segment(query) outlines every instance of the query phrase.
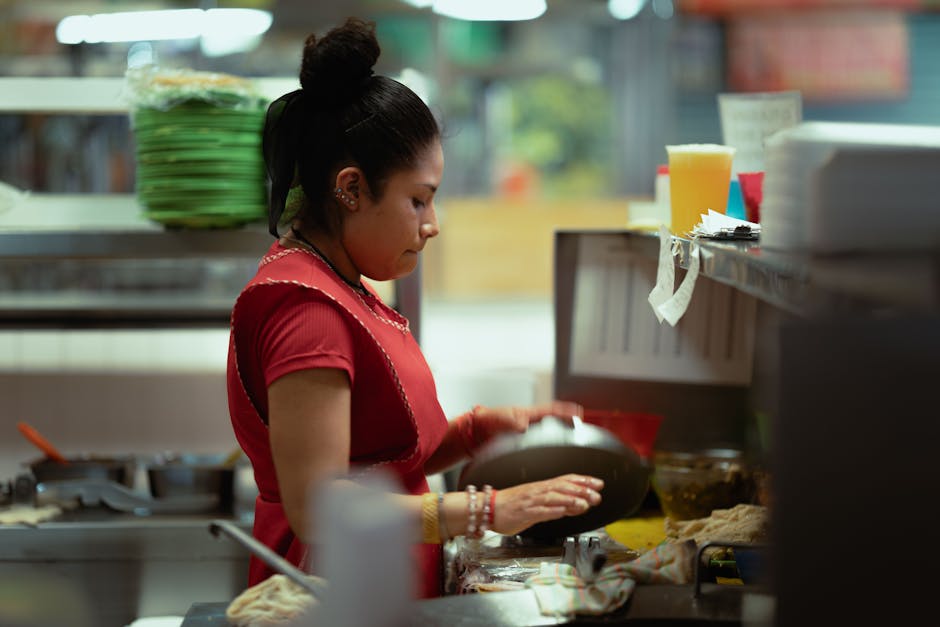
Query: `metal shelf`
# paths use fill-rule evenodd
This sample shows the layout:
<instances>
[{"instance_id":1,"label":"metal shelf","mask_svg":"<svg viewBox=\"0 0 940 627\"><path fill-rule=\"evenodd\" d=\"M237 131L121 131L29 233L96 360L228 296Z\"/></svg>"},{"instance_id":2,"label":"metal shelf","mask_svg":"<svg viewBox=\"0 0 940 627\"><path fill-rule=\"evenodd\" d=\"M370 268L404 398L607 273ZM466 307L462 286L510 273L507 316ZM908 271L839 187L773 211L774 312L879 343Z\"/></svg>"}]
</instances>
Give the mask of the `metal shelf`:
<instances>
[{"instance_id":1,"label":"metal shelf","mask_svg":"<svg viewBox=\"0 0 940 627\"><path fill-rule=\"evenodd\" d=\"M847 311L881 311L893 309L907 311L937 311L940 307L940 251L916 251L872 254L816 255L765 250L756 242L723 242L712 240L699 240L701 275L735 288L773 306L800 316ZM640 231L570 230L575 234L611 234L628 239L631 247L653 258L658 257L659 239L658 234ZM691 240L676 238L681 247L677 263L682 268L688 268Z\"/></svg>"},{"instance_id":2,"label":"metal shelf","mask_svg":"<svg viewBox=\"0 0 940 627\"><path fill-rule=\"evenodd\" d=\"M235 229L191 230L172 230L147 219L134 194L29 194L6 212L0 212L0 259L111 258L141 259L164 258L214 258L225 257L260 258L273 241L265 225L258 223Z\"/></svg>"},{"instance_id":3,"label":"metal shelf","mask_svg":"<svg viewBox=\"0 0 940 627\"><path fill-rule=\"evenodd\" d=\"M0 294L0 327L69 329L139 327L154 328L166 327L211 328L225 327L229 324L232 307L237 295L208 297L198 294L124 295L118 294L48 295L32 293L20 295Z\"/></svg>"},{"instance_id":4,"label":"metal shelf","mask_svg":"<svg viewBox=\"0 0 940 627\"><path fill-rule=\"evenodd\" d=\"M259 258L273 242L272 236L264 229L251 227L237 230L190 231L118 229L97 231L93 230L0 231L0 259L63 259L114 258L137 259L172 258L245 257Z\"/></svg>"},{"instance_id":5,"label":"metal shelf","mask_svg":"<svg viewBox=\"0 0 940 627\"><path fill-rule=\"evenodd\" d=\"M889 253L822 255L765 250L757 242L725 242L699 240L701 268L704 275L738 289L774 306L802 316L845 311L879 311L888 310L919 311L936 311L940 306L940 251L916 251ZM681 250L680 267L688 268L689 240L680 239Z\"/></svg>"},{"instance_id":6,"label":"metal shelf","mask_svg":"<svg viewBox=\"0 0 940 627\"><path fill-rule=\"evenodd\" d=\"M32 194L0 214L0 328L216 327L228 325L233 302L274 240L264 223L253 223L237 229L171 230L146 219L134 195L76 195ZM394 307L409 319L412 334L420 339L421 265L416 271L392 284ZM86 286L71 285L71 278ZM199 284L205 274L207 283Z\"/></svg>"},{"instance_id":7,"label":"metal shelf","mask_svg":"<svg viewBox=\"0 0 940 627\"><path fill-rule=\"evenodd\" d=\"M129 109L125 97L125 77L28 77L1 77L0 82L0 112L19 113L115 115L126 115ZM252 78L263 97L272 100L300 86L297 77Z\"/></svg>"}]
</instances>

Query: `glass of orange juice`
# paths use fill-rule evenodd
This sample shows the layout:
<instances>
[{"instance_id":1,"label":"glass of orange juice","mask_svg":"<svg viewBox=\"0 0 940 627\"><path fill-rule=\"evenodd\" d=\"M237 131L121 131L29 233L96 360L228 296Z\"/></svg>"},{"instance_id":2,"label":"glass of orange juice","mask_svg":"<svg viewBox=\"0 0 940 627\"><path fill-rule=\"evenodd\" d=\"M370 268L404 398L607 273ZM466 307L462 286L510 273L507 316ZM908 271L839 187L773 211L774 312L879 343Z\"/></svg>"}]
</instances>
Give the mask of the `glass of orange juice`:
<instances>
[{"instance_id":1,"label":"glass of orange juice","mask_svg":"<svg viewBox=\"0 0 940 627\"><path fill-rule=\"evenodd\" d=\"M700 215L708 213L709 209L724 214L727 206L731 177L732 163L735 151L734 147L716 144L682 144L666 146L669 167L671 214L671 230L674 235L686 236L701 219Z\"/></svg>"}]
</instances>

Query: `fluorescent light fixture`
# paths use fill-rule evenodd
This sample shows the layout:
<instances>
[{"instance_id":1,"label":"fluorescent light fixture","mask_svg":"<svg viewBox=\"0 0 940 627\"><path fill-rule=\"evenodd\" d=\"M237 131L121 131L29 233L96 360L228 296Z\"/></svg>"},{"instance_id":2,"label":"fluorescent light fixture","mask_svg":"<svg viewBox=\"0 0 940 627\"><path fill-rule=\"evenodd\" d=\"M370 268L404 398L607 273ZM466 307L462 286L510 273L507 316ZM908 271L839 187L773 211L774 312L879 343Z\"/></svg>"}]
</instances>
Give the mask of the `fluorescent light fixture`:
<instances>
[{"instance_id":1,"label":"fluorescent light fixture","mask_svg":"<svg viewBox=\"0 0 940 627\"><path fill-rule=\"evenodd\" d=\"M435 13L452 18L471 21L517 21L534 19L540 17L547 8L545 0L433 0L432 9Z\"/></svg>"},{"instance_id":2,"label":"fluorescent light fixture","mask_svg":"<svg viewBox=\"0 0 940 627\"><path fill-rule=\"evenodd\" d=\"M90 15L74 15L63 18L56 28L57 41L64 44L146 41L206 38L211 40L239 38L243 40L251 40L259 37L270 28L273 20L271 12L254 9L183 9L179 10L165 10L122 12Z\"/></svg>"},{"instance_id":3,"label":"fluorescent light fixture","mask_svg":"<svg viewBox=\"0 0 940 627\"><path fill-rule=\"evenodd\" d=\"M433 4L434 0L403 0L404 3L416 8L423 9L429 7Z\"/></svg>"},{"instance_id":4,"label":"fluorescent light fixture","mask_svg":"<svg viewBox=\"0 0 940 627\"><path fill-rule=\"evenodd\" d=\"M613 17L619 20L628 20L637 16L640 12L646 3L646 0L608 0L608 11Z\"/></svg>"}]
</instances>

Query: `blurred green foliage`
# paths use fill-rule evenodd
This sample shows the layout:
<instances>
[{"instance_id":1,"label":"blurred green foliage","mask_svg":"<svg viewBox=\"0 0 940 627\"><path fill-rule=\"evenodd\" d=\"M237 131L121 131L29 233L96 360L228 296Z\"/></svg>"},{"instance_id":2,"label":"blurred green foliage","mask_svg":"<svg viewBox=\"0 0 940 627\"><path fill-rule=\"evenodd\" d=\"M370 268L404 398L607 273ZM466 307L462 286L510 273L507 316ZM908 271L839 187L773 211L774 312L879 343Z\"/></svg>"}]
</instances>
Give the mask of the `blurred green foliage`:
<instances>
[{"instance_id":1,"label":"blurred green foliage","mask_svg":"<svg viewBox=\"0 0 940 627\"><path fill-rule=\"evenodd\" d=\"M609 188L611 155L612 105L609 93L599 84L587 84L565 76L550 76L546 75L512 81L506 85L511 94L511 138L506 145L507 153L502 157L534 166L540 174L542 195L558 197L588 195L597 195Z\"/></svg>"}]
</instances>

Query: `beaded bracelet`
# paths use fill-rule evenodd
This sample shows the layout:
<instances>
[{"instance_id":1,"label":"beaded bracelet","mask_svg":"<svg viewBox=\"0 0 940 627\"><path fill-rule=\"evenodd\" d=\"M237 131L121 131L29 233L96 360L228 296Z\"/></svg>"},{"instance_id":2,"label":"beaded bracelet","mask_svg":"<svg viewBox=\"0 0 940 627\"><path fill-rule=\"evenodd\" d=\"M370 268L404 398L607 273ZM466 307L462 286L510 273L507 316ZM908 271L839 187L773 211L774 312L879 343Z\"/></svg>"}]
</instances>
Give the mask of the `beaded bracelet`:
<instances>
[{"instance_id":1,"label":"beaded bracelet","mask_svg":"<svg viewBox=\"0 0 940 627\"><path fill-rule=\"evenodd\" d=\"M496 502L496 496L497 490L492 488L490 495L490 528L492 528L494 524L495 520Z\"/></svg>"},{"instance_id":2,"label":"beaded bracelet","mask_svg":"<svg viewBox=\"0 0 940 627\"><path fill-rule=\"evenodd\" d=\"M479 528L479 533L482 537L492 525L492 518L493 490L492 486L487 484L483 487L484 493L483 500L482 519Z\"/></svg>"},{"instance_id":3,"label":"beaded bracelet","mask_svg":"<svg viewBox=\"0 0 940 627\"><path fill-rule=\"evenodd\" d=\"M422 495L422 539L425 544L441 544L441 539L439 528L439 518L436 494L428 492Z\"/></svg>"},{"instance_id":4,"label":"beaded bracelet","mask_svg":"<svg viewBox=\"0 0 940 627\"><path fill-rule=\"evenodd\" d=\"M477 532L478 528L476 517L477 517L477 489L473 484L467 485L466 489L468 500L468 511L467 536L471 538L475 538L479 537Z\"/></svg>"}]
</instances>

